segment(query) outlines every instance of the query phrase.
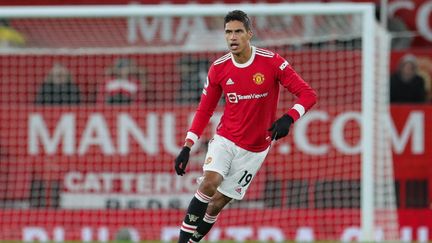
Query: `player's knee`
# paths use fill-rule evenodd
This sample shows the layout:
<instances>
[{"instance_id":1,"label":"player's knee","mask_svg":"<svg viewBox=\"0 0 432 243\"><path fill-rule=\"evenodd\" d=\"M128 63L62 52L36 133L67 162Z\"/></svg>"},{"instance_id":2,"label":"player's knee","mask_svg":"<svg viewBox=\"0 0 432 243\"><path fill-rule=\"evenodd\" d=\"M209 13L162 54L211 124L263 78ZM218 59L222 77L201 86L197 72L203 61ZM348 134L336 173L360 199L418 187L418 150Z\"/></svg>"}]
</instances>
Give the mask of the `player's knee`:
<instances>
[{"instance_id":1,"label":"player's knee","mask_svg":"<svg viewBox=\"0 0 432 243\"><path fill-rule=\"evenodd\" d=\"M208 196L212 197L215 194L218 187L221 183L223 179L223 178L219 173L211 171L206 171L204 175L203 181L201 183L199 189L200 191Z\"/></svg>"},{"instance_id":2,"label":"player's knee","mask_svg":"<svg viewBox=\"0 0 432 243\"><path fill-rule=\"evenodd\" d=\"M217 189L218 185L218 184L213 181L209 180L204 180L200 185L199 190L206 195L210 197L212 197L215 193Z\"/></svg>"}]
</instances>

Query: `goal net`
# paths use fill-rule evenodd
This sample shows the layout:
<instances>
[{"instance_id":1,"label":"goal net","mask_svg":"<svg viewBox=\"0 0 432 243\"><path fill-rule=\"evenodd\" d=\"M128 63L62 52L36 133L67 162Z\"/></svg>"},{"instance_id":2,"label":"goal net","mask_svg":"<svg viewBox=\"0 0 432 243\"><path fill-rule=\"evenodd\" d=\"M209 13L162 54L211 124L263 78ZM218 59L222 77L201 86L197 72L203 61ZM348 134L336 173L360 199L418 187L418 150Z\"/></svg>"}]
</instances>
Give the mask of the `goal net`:
<instances>
[{"instance_id":1,"label":"goal net","mask_svg":"<svg viewBox=\"0 0 432 243\"><path fill-rule=\"evenodd\" d=\"M186 175L182 177L175 176L173 164L200 98L207 71L212 62L227 52L223 31L223 17L229 10L242 9L251 16L254 34L253 45L279 53L318 92L318 104L295 124L288 137L275 143L262 168L252 183L244 200L230 203L205 239L216 242L221 240L300 241L382 241L399 239L391 153L388 132L388 43L386 35L375 23L372 4L337 4L159 5L35 7L0 7L0 15L8 19L9 26L21 34L26 43L17 45L12 40L0 49L0 152L0 240L40 241L72 241L153 240L176 241L185 209L197 188L196 180L201 174L208 142L217 126L226 102L223 98L199 142L194 148ZM295 96L282 89L278 109L278 116L292 107Z\"/></svg>"}]
</instances>

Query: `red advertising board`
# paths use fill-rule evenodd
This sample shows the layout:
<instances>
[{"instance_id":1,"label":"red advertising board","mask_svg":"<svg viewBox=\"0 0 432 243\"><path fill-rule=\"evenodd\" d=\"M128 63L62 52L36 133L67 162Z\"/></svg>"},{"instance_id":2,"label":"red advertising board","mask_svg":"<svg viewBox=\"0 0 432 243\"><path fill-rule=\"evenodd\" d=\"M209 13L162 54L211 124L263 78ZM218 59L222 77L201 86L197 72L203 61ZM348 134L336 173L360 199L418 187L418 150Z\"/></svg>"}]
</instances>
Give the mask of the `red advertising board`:
<instances>
[{"instance_id":1,"label":"red advertising board","mask_svg":"<svg viewBox=\"0 0 432 243\"><path fill-rule=\"evenodd\" d=\"M16 187L27 188L31 176L44 180L64 180L67 173L78 172L84 173L78 176L79 180L85 181L89 172L94 176L103 178L106 172L123 173L132 173L130 180L136 180L134 173L172 173L172 160L179 150L193 112L193 107L176 106L168 108L143 108L139 106L125 107L98 106L90 107L73 107L3 106L0 110L1 115L0 138L3 149L1 160L12 171L24 176L19 186L14 178L10 177L10 181ZM297 123L292 132L292 139L286 142L275 144L267 160L264 171L258 181L264 181L265 173L280 179L323 179L322 175L328 175L328 179L336 180L340 179L355 180L360 178L360 144L355 135L349 138L337 136L342 132L359 133L359 113L351 111L329 112L322 110L313 110ZM432 157L431 142L432 107L420 105L401 105L392 107L393 119L388 120L391 132L396 178L426 178L430 175L428 163ZM206 149L193 151L193 156L196 160L191 163L189 170L198 172ZM334 173L335 163L350 163L350 173ZM203 140L211 135L218 123L218 112L209 125ZM28 190L21 190L23 195L13 194L13 197L25 197ZM119 188L111 187L107 193L119 192ZM295 168L300 168L310 173L303 173ZM122 179L109 179L121 183ZM319 127L320 133L314 133ZM333 160L336 156L339 162ZM347 126L352 129L346 130Z\"/></svg>"},{"instance_id":2,"label":"red advertising board","mask_svg":"<svg viewBox=\"0 0 432 243\"><path fill-rule=\"evenodd\" d=\"M30 181L36 178L47 181L61 181L60 209L4 209L0 211L0 239L39 240L51 239L57 241L99 239L114 239L117 233L125 227L130 228L137 239L174 239L178 233L178 222L184 210L167 208L184 208L194 191L195 179L200 173L200 161L191 162L187 177L172 177L172 161L179 148L193 110L192 106L174 106L148 108L140 106L128 106L46 107L23 105L1 106L0 113L0 139L3 148L0 162L4 165L0 175L7 188L4 192L3 199L24 199L29 197ZM265 168L254 182L254 188L245 200L262 198L266 176L278 176L284 180L301 179L315 180L318 175L329 180L345 179L358 180L360 173L344 174L326 170L335 165L335 156L345 163L350 162L350 170L359 172L360 151L354 150L359 141L345 141L335 140L335 135L345 131L346 126L352 126L349 134L358 133L359 124L351 125L357 122L358 113L349 109L329 112L325 110L315 109L297 123L288 142L276 144L267 159ZM275 209L258 208L229 210L221 216L219 228L210 235L211 239L256 239L267 240L294 239L298 237L314 237L318 239L339 239L358 237L359 209L315 209L295 210L282 207ZM395 173L396 179L417 178L430 178L431 172L429 164L432 157L432 127L432 105L394 105L391 110L392 118L387 121L391 131ZM429 237L427 233L431 227L431 210L399 211L399 221L404 237ZM216 127L218 121L211 121L208 134ZM330 225L324 225L329 215L335 223ZM194 151L193 156L200 160L202 151ZM308 173L296 173L298 167L304 168ZM251 215L260 219L251 223L248 219ZM113 206L124 210L108 210ZM318 137L314 133L317 129L321 132ZM243 234L232 234L237 230Z\"/></svg>"},{"instance_id":3,"label":"red advertising board","mask_svg":"<svg viewBox=\"0 0 432 243\"><path fill-rule=\"evenodd\" d=\"M137 106L97 106L56 107L16 105L17 106L4 106L0 108L2 126L0 128L0 135L4 150L1 160L11 162L26 161L30 164L34 164L53 161L64 169L64 166L76 166L74 168L85 168L88 161L95 160L106 165L116 171L126 170L132 166L139 166L142 171L147 172L167 171L172 169L170 164L158 163L177 154L194 111L194 106L179 106L148 108ZM313 110L298 123L293 132L292 148L294 153L302 154L303 163L313 162L312 158L326 160L329 152L341 156L358 156L359 152L350 151L348 146L358 146L358 144L352 144L344 146L339 145L330 134L324 135L334 129L346 129L345 126L360 114L352 114L353 118L341 127L336 123L339 116L350 115L352 111L329 112L322 110ZM432 156L430 136L432 107L425 105L393 105L391 110L393 119L389 121L392 128L393 144L397 166L398 158L413 159L424 164ZM319 126L322 130L325 126L329 127L321 135L326 137L319 141L305 141L314 129ZM209 124L207 136L210 136L218 124L220 115L218 111ZM275 143L270 159L270 162L281 157L275 157L282 152ZM324 120L315 116L324 113L330 117ZM127 157L128 165L118 162ZM101 170L97 166L91 165L95 172ZM324 151L313 149L325 145ZM140 164L143 157L148 164ZM402 133L407 133L406 138L401 138ZM297 132L301 129L306 129L302 134ZM353 130L359 130L358 126L353 126Z\"/></svg>"},{"instance_id":4,"label":"red advertising board","mask_svg":"<svg viewBox=\"0 0 432 243\"><path fill-rule=\"evenodd\" d=\"M156 240L171 241L177 239L179 230L179 224L183 216L183 210L167 210L85 211L55 210L33 210L29 211L15 210L0 210L0 239L11 239L29 242L34 241L42 242L47 241L63 242L68 241L111 241L117 239L124 229L128 229L132 241L137 242L141 240ZM288 240L307 241L325 239L346 242L353 240L358 241L360 236L359 221L352 220L348 225L346 219L359 219L359 211L343 209L329 210L250 209L227 209L220 217L217 224L207 236L208 240L216 242L222 240L258 240L264 242L281 242ZM399 240L406 242L426 242L432 239L429 232L432 228L432 210L398 210ZM331 216L332 223L327 222ZM242 215L250 215L243 218Z\"/></svg>"},{"instance_id":5,"label":"red advertising board","mask_svg":"<svg viewBox=\"0 0 432 243\"><path fill-rule=\"evenodd\" d=\"M429 47L432 41L432 19L431 15L432 7L430 1L424 0L417 0L413 1L405 0L389 0L387 6L387 11L390 18L395 17L400 18L406 27L405 33L397 33L407 36L413 35L412 47ZM95 0L91 1L75 0L67 0L60 3L54 3L48 0L24 0L20 1L6 0L0 3L0 5L51 5L66 5L111 4L128 4L132 2L128 0ZM134 4L138 3L147 4L158 4L164 1L156 0L142 0L138 1L133 1ZM206 0L200 0L192 2L196 3L219 3L222 1ZM179 4L189 3L192 1L186 0L171 0L170 3ZM225 0L224 3L244 3L244 1L234 0ZM351 2L365 2L380 3L379 1L365 0L355 0ZM25 32L27 32L25 27L22 27L23 23L15 25L17 28ZM265 0L269 3L278 3L284 1L276 0ZM117 41L126 41L126 36L121 37L116 37ZM112 35L110 36L109 31L105 33L108 38L106 39L113 41ZM339 1L328 0L324 0L320 2L337 2ZM251 0L247 2L255 3L260 1ZM399 31L404 32L401 28ZM53 41L51 44L56 45ZM67 41L66 37L63 41ZM295 1L298 2L305 2L303 1Z\"/></svg>"}]
</instances>

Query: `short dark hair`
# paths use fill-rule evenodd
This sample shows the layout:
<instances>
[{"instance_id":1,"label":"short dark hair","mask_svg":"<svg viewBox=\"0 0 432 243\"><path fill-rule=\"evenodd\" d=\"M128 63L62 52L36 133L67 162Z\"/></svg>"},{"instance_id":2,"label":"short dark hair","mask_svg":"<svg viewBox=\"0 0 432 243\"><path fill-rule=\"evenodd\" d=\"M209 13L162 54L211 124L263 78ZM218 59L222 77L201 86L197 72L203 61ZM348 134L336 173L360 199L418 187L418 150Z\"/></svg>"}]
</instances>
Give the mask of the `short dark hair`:
<instances>
[{"instance_id":1,"label":"short dark hair","mask_svg":"<svg viewBox=\"0 0 432 243\"><path fill-rule=\"evenodd\" d=\"M229 12L228 13L224 19L224 27L228 22L233 21L239 21L243 23L245 27L246 30L251 30L250 20L247 14L244 12L240 10L234 10Z\"/></svg>"}]
</instances>

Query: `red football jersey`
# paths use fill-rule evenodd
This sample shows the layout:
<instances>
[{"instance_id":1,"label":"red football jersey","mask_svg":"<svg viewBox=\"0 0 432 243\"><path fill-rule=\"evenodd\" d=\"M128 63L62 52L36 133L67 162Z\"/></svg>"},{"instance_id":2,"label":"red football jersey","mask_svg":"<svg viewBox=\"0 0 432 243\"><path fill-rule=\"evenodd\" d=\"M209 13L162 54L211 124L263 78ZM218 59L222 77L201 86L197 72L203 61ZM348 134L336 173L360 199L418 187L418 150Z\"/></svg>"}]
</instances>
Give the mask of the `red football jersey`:
<instances>
[{"instance_id":1,"label":"red football jersey","mask_svg":"<svg viewBox=\"0 0 432 243\"><path fill-rule=\"evenodd\" d=\"M224 111L216 132L220 135L230 140L240 147L253 152L259 152L264 150L271 144L269 128L275 120L280 84L297 97L294 106L287 112L295 121L314 105L316 101L316 93L292 68L286 60L277 54L260 48L252 47L252 55L249 61L242 64L236 63L230 52L214 62L209 70L208 76L199 105L197 109L191 126L189 130L187 138L195 140L201 135L215 109L222 94L224 94L225 102Z\"/></svg>"}]
</instances>

